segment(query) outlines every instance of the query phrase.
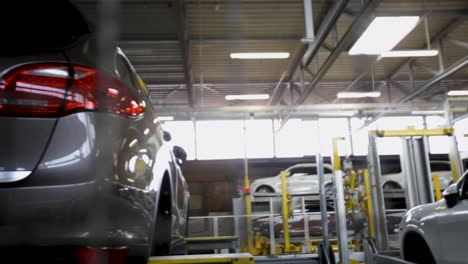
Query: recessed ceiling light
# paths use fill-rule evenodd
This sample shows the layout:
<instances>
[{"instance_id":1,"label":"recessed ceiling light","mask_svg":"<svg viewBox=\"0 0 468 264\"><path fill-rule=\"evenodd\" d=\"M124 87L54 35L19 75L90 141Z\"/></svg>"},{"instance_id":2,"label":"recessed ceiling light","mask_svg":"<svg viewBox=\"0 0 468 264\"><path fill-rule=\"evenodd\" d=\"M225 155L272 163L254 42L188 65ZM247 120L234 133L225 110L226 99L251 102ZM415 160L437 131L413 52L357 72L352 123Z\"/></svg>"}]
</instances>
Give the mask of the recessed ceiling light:
<instances>
[{"instance_id":1,"label":"recessed ceiling light","mask_svg":"<svg viewBox=\"0 0 468 264\"><path fill-rule=\"evenodd\" d=\"M468 96L468 90L452 90L447 93L448 96Z\"/></svg>"},{"instance_id":2,"label":"recessed ceiling light","mask_svg":"<svg viewBox=\"0 0 468 264\"><path fill-rule=\"evenodd\" d=\"M349 55L378 55L391 50L408 34L415 28L419 20L419 16L392 16L388 17L376 17L349 51Z\"/></svg>"},{"instance_id":3,"label":"recessed ceiling light","mask_svg":"<svg viewBox=\"0 0 468 264\"><path fill-rule=\"evenodd\" d=\"M231 53L230 56L233 59L284 59L289 58L289 52L262 52L260 53Z\"/></svg>"},{"instance_id":4,"label":"recessed ceiling light","mask_svg":"<svg viewBox=\"0 0 468 264\"><path fill-rule=\"evenodd\" d=\"M371 92L341 92L337 93L337 98L363 98L370 97L374 98L379 97L381 96L381 92L377 91L373 91Z\"/></svg>"},{"instance_id":5,"label":"recessed ceiling light","mask_svg":"<svg viewBox=\"0 0 468 264\"><path fill-rule=\"evenodd\" d=\"M435 56L439 54L439 50L396 50L392 51L387 51L381 54L381 57L426 57Z\"/></svg>"},{"instance_id":6,"label":"recessed ceiling light","mask_svg":"<svg viewBox=\"0 0 468 264\"><path fill-rule=\"evenodd\" d=\"M240 95L227 95L225 96L225 100L266 100L270 98L271 97L267 94L244 94Z\"/></svg>"}]
</instances>

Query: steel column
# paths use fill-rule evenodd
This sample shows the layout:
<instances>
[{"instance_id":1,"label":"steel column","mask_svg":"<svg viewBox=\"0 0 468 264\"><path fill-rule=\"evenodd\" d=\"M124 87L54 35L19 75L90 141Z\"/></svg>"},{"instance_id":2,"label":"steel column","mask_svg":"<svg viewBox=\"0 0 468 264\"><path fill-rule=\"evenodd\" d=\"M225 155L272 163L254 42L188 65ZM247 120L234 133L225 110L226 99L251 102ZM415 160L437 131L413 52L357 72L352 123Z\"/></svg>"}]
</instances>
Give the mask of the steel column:
<instances>
[{"instance_id":1,"label":"steel column","mask_svg":"<svg viewBox=\"0 0 468 264\"><path fill-rule=\"evenodd\" d=\"M369 131L369 140L368 163L370 179L371 186L372 208L374 216L375 229L375 233L378 246L380 250L386 250L388 247L388 236L386 226L386 217L385 206L382 187L381 182L381 176L380 161L376 145L376 139L374 135L373 131Z\"/></svg>"},{"instance_id":2,"label":"steel column","mask_svg":"<svg viewBox=\"0 0 468 264\"><path fill-rule=\"evenodd\" d=\"M335 186L336 192L335 207L336 217L338 236L340 259L340 263L345 264L349 264L349 253L347 233L346 218L345 204L344 197L344 192L343 179L344 173L340 170L334 172Z\"/></svg>"}]
</instances>

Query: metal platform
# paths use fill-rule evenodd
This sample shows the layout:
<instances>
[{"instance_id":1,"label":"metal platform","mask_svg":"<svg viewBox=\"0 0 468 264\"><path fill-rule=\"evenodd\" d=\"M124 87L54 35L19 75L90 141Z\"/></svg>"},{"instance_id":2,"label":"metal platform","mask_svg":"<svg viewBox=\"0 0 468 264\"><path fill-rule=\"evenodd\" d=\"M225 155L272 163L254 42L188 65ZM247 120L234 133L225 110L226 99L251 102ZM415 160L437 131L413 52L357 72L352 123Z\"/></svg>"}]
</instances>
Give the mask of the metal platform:
<instances>
[{"instance_id":1,"label":"metal platform","mask_svg":"<svg viewBox=\"0 0 468 264\"><path fill-rule=\"evenodd\" d=\"M195 250L214 250L227 249L233 251L239 248L238 242L239 238L236 236L222 236L218 237L198 237L186 238L185 241L186 248L188 251Z\"/></svg>"},{"instance_id":2,"label":"metal platform","mask_svg":"<svg viewBox=\"0 0 468 264\"><path fill-rule=\"evenodd\" d=\"M152 257L149 259L148 264L186 264L195 263L199 264L210 263L221 263L244 264L254 264L255 261L252 255L244 253L237 254L219 254L197 255L186 255L174 256Z\"/></svg>"}]
</instances>

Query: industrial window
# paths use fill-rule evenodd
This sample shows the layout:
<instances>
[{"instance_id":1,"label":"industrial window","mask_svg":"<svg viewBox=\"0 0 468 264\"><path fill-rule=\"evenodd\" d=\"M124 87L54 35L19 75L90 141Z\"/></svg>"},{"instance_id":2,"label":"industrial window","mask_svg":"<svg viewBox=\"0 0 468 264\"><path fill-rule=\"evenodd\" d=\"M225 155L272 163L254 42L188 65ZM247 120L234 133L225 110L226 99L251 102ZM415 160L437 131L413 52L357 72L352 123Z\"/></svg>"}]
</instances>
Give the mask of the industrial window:
<instances>
[{"instance_id":1,"label":"industrial window","mask_svg":"<svg viewBox=\"0 0 468 264\"><path fill-rule=\"evenodd\" d=\"M268 119L269 120L247 120L245 124L246 126L246 139L247 147L246 152L248 158L271 158L274 156L273 137L273 133L272 120Z\"/></svg>"},{"instance_id":2,"label":"industrial window","mask_svg":"<svg viewBox=\"0 0 468 264\"><path fill-rule=\"evenodd\" d=\"M303 121L300 119L289 119L286 123L280 130L280 121L275 120L275 131L277 131L275 135L276 155L278 157L301 157L305 155L315 155L319 149L317 142L317 121Z\"/></svg>"},{"instance_id":3,"label":"industrial window","mask_svg":"<svg viewBox=\"0 0 468 264\"><path fill-rule=\"evenodd\" d=\"M197 121L196 125L197 129L197 159L227 159L244 158L244 144L245 140L244 135L244 120L217 120L213 121Z\"/></svg>"},{"instance_id":4,"label":"industrial window","mask_svg":"<svg viewBox=\"0 0 468 264\"><path fill-rule=\"evenodd\" d=\"M195 158L195 138L193 122L191 121L171 121L169 122L165 122L163 126L165 130L169 131L171 133L172 141L173 145L177 145L185 149L187 153L187 159L191 160Z\"/></svg>"},{"instance_id":5,"label":"industrial window","mask_svg":"<svg viewBox=\"0 0 468 264\"><path fill-rule=\"evenodd\" d=\"M446 136L435 136L431 137L428 137L428 141L429 145L430 153L436 154L447 153L449 152L449 138ZM438 116L427 116L426 119L427 128L429 129L433 129L437 128L446 127L447 125L446 119L442 117Z\"/></svg>"},{"instance_id":6,"label":"industrial window","mask_svg":"<svg viewBox=\"0 0 468 264\"><path fill-rule=\"evenodd\" d=\"M460 152L468 152L468 137L464 136L468 134L468 118L466 118L459 121L454 124L455 133L456 139L457 137L458 148Z\"/></svg>"},{"instance_id":7,"label":"industrial window","mask_svg":"<svg viewBox=\"0 0 468 264\"><path fill-rule=\"evenodd\" d=\"M350 153L349 144L348 130L348 126L347 119L343 118L321 118L318 123L319 131L320 145L320 149L321 153L325 156L332 156L332 141L334 137L345 137L345 141L338 141L338 153L341 155L345 155Z\"/></svg>"},{"instance_id":8,"label":"industrial window","mask_svg":"<svg viewBox=\"0 0 468 264\"><path fill-rule=\"evenodd\" d=\"M420 116L415 116L413 117L383 117L377 120L376 125L376 129L381 130L400 130L407 129L411 126L417 129L421 129L424 127L423 122L423 118ZM377 138L377 149L379 154L383 155L402 154L402 145L401 138Z\"/></svg>"}]
</instances>

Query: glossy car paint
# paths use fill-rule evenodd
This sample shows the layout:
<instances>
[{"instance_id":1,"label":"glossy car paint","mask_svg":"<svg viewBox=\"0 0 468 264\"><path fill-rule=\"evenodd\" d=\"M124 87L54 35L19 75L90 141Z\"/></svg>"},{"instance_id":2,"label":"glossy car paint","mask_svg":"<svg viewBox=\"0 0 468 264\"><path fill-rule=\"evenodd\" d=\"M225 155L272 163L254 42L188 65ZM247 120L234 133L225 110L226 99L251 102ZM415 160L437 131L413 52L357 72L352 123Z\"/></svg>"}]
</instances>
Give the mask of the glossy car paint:
<instances>
[{"instance_id":1,"label":"glossy car paint","mask_svg":"<svg viewBox=\"0 0 468 264\"><path fill-rule=\"evenodd\" d=\"M295 174L293 171L296 169L305 169L309 168L315 171L317 165L313 163L304 163L302 164L297 164L286 169L284 169L292 174L287 178L288 184L288 192L291 194L318 194L319 190L319 180L317 175L306 174L302 173ZM281 193L281 175L279 174L272 177L267 177L255 180L251 185L251 189L254 195L260 188L265 186L270 188L276 193ZM331 172L332 172L332 167L328 164L324 164L325 176L325 184L331 184L333 176Z\"/></svg>"},{"instance_id":2,"label":"glossy car paint","mask_svg":"<svg viewBox=\"0 0 468 264\"><path fill-rule=\"evenodd\" d=\"M448 206L447 201L443 199L435 203L418 206L409 210L404 217L400 225L402 256L405 254L404 249L407 236L411 233L417 234L424 239L437 263L444 263L451 264L468 262L468 253L466 249L466 240L468 233L466 226L468 222L468 200L464 199L460 199L452 206ZM467 178L466 172L464 176L457 184L460 193L463 181Z\"/></svg>"},{"instance_id":3,"label":"glossy car paint","mask_svg":"<svg viewBox=\"0 0 468 264\"><path fill-rule=\"evenodd\" d=\"M127 117L105 112L81 112L58 118L38 118L0 117L0 206L0 246L4 247L30 245L36 246L129 246L131 255L148 256L153 239L153 233L159 228L171 229L173 237L185 234L189 195L186 182L172 152L172 145L163 142L161 126L146 94L138 83L136 73L120 49L110 45L99 61L96 55L96 41L92 35L85 35L61 51L34 53L25 56L0 56L0 78L10 70L24 64L42 62L58 62L85 65L118 75L120 70L116 64L117 59L123 60L131 73L132 89L144 107L144 113L138 117ZM172 226L154 226L156 222L157 198L160 192L163 177L169 177L172 202ZM29 172L21 179L11 182L3 180L9 172Z\"/></svg>"}]
</instances>

